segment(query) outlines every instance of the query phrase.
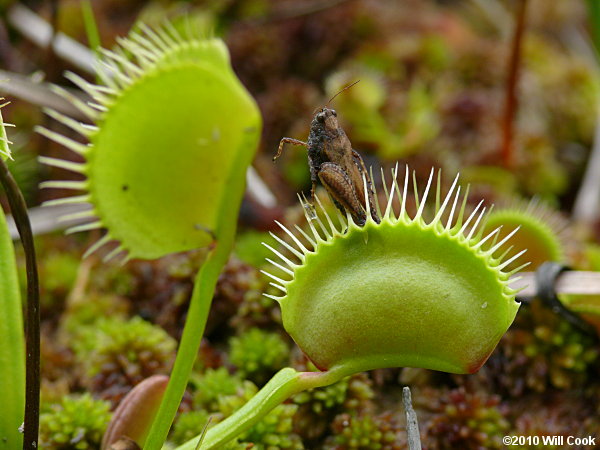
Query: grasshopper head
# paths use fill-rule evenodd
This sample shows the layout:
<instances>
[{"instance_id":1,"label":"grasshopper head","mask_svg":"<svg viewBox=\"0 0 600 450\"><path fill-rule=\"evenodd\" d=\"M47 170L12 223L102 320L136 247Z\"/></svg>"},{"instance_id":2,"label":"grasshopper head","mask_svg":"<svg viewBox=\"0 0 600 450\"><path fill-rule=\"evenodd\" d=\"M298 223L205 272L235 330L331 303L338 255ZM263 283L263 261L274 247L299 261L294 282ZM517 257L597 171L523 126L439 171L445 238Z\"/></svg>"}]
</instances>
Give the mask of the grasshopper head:
<instances>
[{"instance_id":1,"label":"grasshopper head","mask_svg":"<svg viewBox=\"0 0 600 450\"><path fill-rule=\"evenodd\" d=\"M313 121L313 126L318 127L323 129L327 132L336 132L339 128L339 124L337 118L337 113L335 110L324 107L322 109L318 110Z\"/></svg>"}]
</instances>

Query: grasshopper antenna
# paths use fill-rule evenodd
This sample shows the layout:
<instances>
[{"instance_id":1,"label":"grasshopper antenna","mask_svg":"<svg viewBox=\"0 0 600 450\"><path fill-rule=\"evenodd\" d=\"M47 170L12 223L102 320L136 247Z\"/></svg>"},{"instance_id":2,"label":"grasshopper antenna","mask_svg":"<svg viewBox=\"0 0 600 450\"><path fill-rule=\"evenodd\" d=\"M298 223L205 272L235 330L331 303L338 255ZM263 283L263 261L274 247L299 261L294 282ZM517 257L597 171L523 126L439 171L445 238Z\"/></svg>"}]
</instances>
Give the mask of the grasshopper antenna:
<instances>
[{"instance_id":1,"label":"grasshopper antenna","mask_svg":"<svg viewBox=\"0 0 600 450\"><path fill-rule=\"evenodd\" d=\"M361 80L359 79L350 84L345 86L332 97L329 100L326 105L326 108L328 108L330 104L338 95L352 87L357 84L357 83Z\"/></svg>"}]
</instances>

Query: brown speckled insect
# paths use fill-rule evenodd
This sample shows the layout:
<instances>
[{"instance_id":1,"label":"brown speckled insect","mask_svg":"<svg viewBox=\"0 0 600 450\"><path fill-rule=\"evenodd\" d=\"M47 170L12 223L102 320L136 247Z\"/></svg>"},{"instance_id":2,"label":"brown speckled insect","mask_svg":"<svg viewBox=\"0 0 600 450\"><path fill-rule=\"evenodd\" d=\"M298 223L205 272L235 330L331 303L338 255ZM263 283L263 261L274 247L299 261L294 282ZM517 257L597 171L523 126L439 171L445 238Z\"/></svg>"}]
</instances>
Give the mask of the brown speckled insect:
<instances>
[{"instance_id":1,"label":"brown speckled insect","mask_svg":"<svg viewBox=\"0 0 600 450\"><path fill-rule=\"evenodd\" d=\"M286 137L281 140L274 161L282 154L285 143L307 147L308 151L308 159L312 184L311 197L314 197L315 188L318 180L325 187L337 208L344 214L347 210L358 225L364 225L367 218L367 208L364 200L368 198L371 216L374 221L379 223L380 219L374 206L374 195L371 180L361 156L353 149L350 141L344 131L339 125L336 111L328 108L329 103L340 93L357 83L357 81L344 88L328 101L326 106L317 111L312 121L309 135L308 142ZM365 183L366 179L367 195L365 196Z\"/></svg>"}]
</instances>

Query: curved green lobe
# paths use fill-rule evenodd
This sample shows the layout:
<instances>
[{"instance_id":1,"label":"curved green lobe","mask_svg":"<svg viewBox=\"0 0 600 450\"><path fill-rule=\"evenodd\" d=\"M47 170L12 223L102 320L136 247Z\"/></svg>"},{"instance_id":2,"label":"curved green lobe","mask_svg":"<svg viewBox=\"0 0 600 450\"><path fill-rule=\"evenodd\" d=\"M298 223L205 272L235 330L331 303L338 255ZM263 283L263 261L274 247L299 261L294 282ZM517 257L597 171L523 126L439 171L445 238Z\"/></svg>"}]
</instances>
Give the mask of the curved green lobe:
<instances>
[{"instance_id":1,"label":"curved green lobe","mask_svg":"<svg viewBox=\"0 0 600 450\"><path fill-rule=\"evenodd\" d=\"M412 366L458 373L475 372L487 358L516 315L519 305L505 294L506 287L484 256L479 256L464 243L416 222L393 224L385 222L378 226L371 223L362 229L355 229L329 243L319 245L317 253L308 255L303 265L296 270L294 280L287 285L287 296L281 302L284 327L310 359L321 369L344 366L360 372L377 368Z\"/></svg>"},{"instance_id":2,"label":"curved green lobe","mask_svg":"<svg viewBox=\"0 0 600 450\"><path fill-rule=\"evenodd\" d=\"M133 258L156 258L168 253L187 250L207 245L213 239L207 231L216 232L217 209L232 186L227 184L227 176L233 164L247 164L251 160L240 152L249 152L251 158L253 151L248 149L245 140L248 133L257 135L260 124L253 101L233 76L212 64L188 63L159 68L129 87L105 114L98 133L92 137L93 146L88 158L87 172L90 182L90 194L97 214L113 239L118 239Z\"/></svg>"}]
</instances>

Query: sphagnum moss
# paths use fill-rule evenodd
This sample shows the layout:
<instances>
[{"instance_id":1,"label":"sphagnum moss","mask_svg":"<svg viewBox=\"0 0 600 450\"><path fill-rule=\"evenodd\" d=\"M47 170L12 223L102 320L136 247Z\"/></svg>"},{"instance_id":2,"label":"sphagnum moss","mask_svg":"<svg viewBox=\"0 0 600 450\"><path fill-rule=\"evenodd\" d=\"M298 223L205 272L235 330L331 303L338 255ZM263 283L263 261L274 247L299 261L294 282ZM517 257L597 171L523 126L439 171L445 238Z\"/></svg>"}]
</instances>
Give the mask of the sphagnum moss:
<instances>
[{"instance_id":1,"label":"sphagnum moss","mask_svg":"<svg viewBox=\"0 0 600 450\"><path fill-rule=\"evenodd\" d=\"M414 217L410 217L406 208L409 174L407 167L402 195L396 180L397 168L385 207L378 206L382 219L380 225L369 219L363 227L357 225L349 215L336 226L319 201L320 215L306 212L310 233L300 230L304 243L293 233L282 226L293 244L277 239L293 256L287 257L272 248L282 263L271 261L280 277L270 274L273 284L285 294L275 298L281 305L284 328L321 371L344 367L359 371L388 367L420 367L456 373L476 372L486 360L515 317L519 304L514 299L516 291L509 286L509 277L522 267L507 271L502 271L525 251L504 260L508 250L500 256L495 256L518 229L513 230L499 242L495 242L500 230L496 229L484 237L477 229L486 211L481 202L465 220L466 195L454 222L460 195L458 176L440 206L440 188L438 183L435 216L429 222L423 218L427 197L432 184L433 170ZM396 197L401 206L399 216L394 213L392 204Z\"/></svg>"}]
</instances>

